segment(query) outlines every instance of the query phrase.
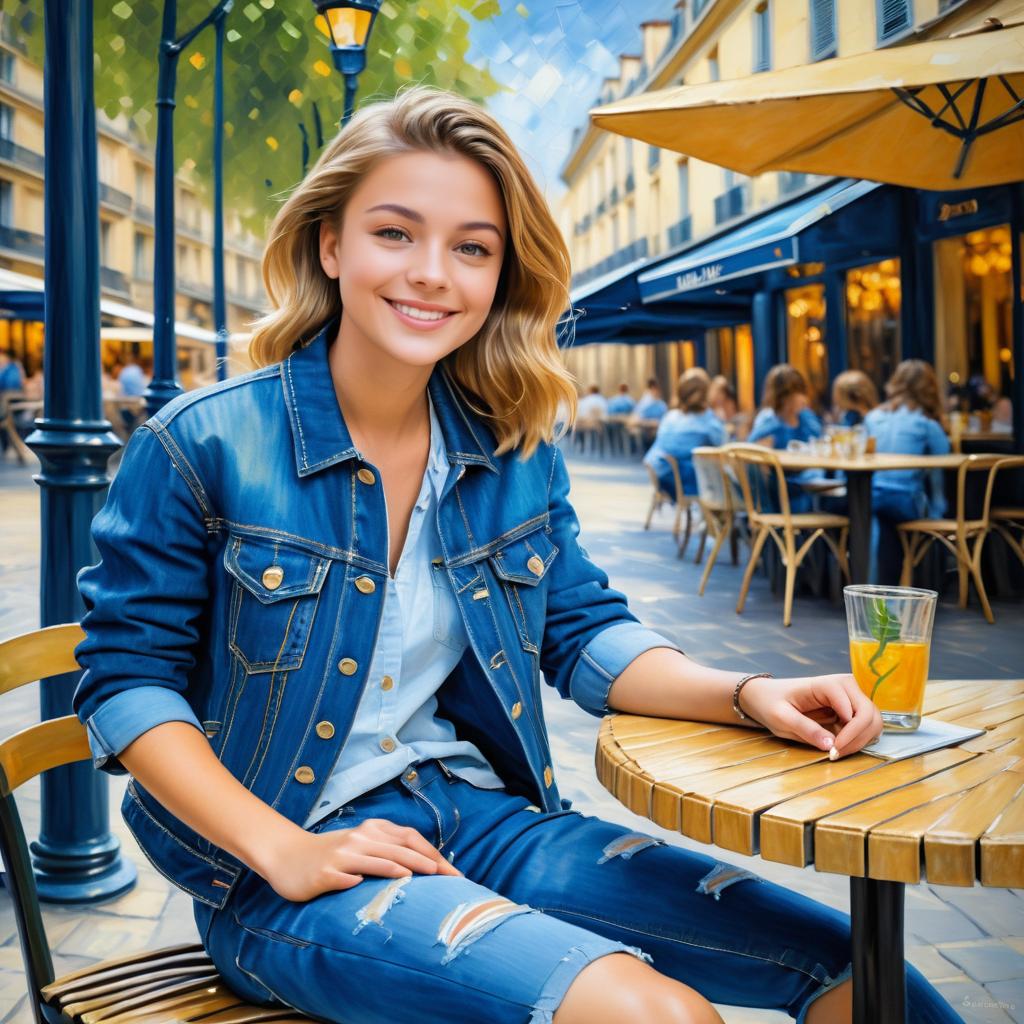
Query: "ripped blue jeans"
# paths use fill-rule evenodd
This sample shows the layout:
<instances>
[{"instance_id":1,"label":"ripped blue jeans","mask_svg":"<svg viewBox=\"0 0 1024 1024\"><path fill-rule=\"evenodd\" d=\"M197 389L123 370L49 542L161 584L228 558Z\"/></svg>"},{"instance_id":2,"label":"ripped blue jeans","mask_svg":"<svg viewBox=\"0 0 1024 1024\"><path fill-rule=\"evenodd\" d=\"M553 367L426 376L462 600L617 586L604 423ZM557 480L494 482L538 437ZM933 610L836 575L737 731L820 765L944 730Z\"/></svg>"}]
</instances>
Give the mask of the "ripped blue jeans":
<instances>
[{"instance_id":1,"label":"ripped blue jeans","mask_svg":"<svg viewBox=\"0 0 1024 1024\"><path fill-rule=\"evenodd\" d=\"M849 922L843 914L709 858L577 812L541 813L521 797L474 787L429 761L355 800L310 830L322 833L378 817L416 828L466 876L369 877L350 889L323 894L303 904L282 899L256 872L246 870L222 910L195 903L196 920L207 951L230 987L248 1001L266 1005L286 1004L304 1013L344 1024L437 1024L548 1024L579 971L597 958L617 952L637 955L715 1002L782 1009L801 1022L814 999L849 976ZM911 1024L952 1022L960 1019L915 970L907 968Z\"/></svg>"}]
</instances>

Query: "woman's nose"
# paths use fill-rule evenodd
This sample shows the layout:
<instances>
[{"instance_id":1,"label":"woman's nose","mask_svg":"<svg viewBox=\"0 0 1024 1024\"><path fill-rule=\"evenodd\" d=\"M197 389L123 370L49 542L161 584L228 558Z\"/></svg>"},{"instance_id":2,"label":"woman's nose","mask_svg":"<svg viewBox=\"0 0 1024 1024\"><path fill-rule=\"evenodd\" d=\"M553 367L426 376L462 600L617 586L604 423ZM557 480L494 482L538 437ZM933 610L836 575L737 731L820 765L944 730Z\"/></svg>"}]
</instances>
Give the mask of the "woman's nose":
<instances>
[{"instance_id":1,"label":"woman's nose","mask_svg":"<svg viewBox=\"0 0 1024 1024\"><path fill-rule=\"evenodd\" d=\"M450 286L450 276L447 264L447 252L443 246L424 245L418 248L414 254L408 274L410 282L424 288L433 290L446 288Z\"/></svg>"}]
</instances>

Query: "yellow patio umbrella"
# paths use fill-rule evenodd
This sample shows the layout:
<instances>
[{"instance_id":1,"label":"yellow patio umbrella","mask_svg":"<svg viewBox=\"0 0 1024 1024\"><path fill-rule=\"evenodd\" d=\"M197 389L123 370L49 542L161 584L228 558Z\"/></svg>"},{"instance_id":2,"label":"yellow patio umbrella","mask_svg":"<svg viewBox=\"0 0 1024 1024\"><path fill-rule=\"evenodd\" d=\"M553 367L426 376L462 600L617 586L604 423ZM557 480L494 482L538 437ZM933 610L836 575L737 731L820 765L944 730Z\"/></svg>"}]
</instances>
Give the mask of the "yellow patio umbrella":
<instances>
[{"instance_id":1,"label":"yellow patio umbrella","mask_svg":"<svg viewBox=\"0 0 1024 1024\"><path fill-rule=\"evenodd\" d=\"M928 189L955 189L1024 181L1024 1L1006 0L992 7L1001 13L952 36L763 73L742 79L679 87L639 95L591 110L591 118L599 127L750 175L783 170L852 177Z\"/></svg>"}]
</instances>

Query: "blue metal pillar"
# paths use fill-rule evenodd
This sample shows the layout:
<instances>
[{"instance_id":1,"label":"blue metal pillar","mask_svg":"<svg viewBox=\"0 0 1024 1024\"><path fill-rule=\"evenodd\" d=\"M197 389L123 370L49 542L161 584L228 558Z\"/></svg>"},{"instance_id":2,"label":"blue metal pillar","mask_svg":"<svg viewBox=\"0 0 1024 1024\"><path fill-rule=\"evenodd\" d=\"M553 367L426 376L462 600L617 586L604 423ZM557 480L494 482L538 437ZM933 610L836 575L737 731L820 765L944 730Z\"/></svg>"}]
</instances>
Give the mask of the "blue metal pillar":
<instances>
[{"instance_id":1,"label":"blue metal pillar","mask_svg":"<svg viewBox=\"0 0 1024 1024\"><path fill-rule=\"evenodd\" d=\"M764 380L770 368L779 361L779 327L773 292L767 291L759 291L753 295L751 315L751 326L754 351L755 395L760 396Z\"/></svg>"},{"instance_id":2,"label":"blue metal pillar","mask_svg":"<svg viewBox=\"0 0 1024 1024\"><path fill-rule=\"evenodd\" d=\"M845 282L846 272L841 270L830 270L825 275L825 340L827 348L828 368L830 382L849 366L847 335L846 296Z\"/></svg>"},{"instance_id":3,"label":"blue metal pillar","mask_svg":"<svg viewBox=\"0 0 1024 1024\"><path fill-rule=\"evenodd\" d=\"M900 323L901 359L916 358L934 362L934 285L931 260L931 242L920 238L918 192L912 189L900 189L901 213L901 246L900 250L901 310Z\"/></svg>"},{"instance_id":4,"label":"blue metal pillar","mask_svg":"<svg viewBox=\"0 0 1024 1024\"><path fill-rule=\"evenodd\" d=\"M102 415L99 334L99 272L97 156L93 78L93 0L45 0L44 128L45 150L45 303L44 412L26 443L41 460L41 472L34 478L41 488L42 563L40 622L45 626L81 620L84 609L75 581L78 570L95 561L89 527L108 487L107 460L121 444ZM88 761L46 771L41 778L41 827L38 841L31 844L40 900L61 903L79 903L110 899L135 885L135 865L120 856L120 843L108 831L108 786ZM39 689L42 720L68 715L79 672L52 679Z\"/></svg>"}]
</instances>

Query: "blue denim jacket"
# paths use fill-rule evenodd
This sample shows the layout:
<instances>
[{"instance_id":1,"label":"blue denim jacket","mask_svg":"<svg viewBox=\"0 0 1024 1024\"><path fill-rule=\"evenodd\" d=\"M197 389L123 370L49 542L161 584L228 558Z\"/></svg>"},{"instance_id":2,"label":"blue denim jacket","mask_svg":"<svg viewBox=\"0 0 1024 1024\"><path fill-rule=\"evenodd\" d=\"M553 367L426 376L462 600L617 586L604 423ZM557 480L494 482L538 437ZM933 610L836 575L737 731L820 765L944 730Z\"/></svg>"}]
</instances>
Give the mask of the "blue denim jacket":
<instances>
[{"instance_id":1,"label":"blue denim jacket","mask_svg":"<svg viewBox=\"0 0 1024 1024\"><path fill-rule=\"evenodd\" d=\"M183 720L203 730L220 761L253 793L298 825L308 818L349 734L376 643L388 567L385 499L375 467L360 461L339 409L326 354L338 326L335 319L283 362L177 398L134 433L92 532L101 561L79 573L86 636L75 652L85 670L74 696L74 711L86 725L97 768L123 774L117 755L135 736L165 721ZM455 592L471 645L438 693L438 713L453 723L459 737L476 744L511 791L549 810L560 809L539 690L540 677L592 714L603 715L612 681L639 653L671 643L640 625L578 542L579 523L568 500L569 478L558 448L545 444L527 461L514 452L494 456L495 440L439 366L428 383L451 467L436 511L444 568ZM242 871L242 864L169 813L133 778L121 806L126 823L156 868L198 901L221 908Z\"/></svg>"}]
</instances>

